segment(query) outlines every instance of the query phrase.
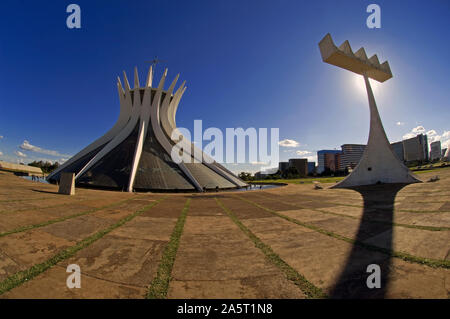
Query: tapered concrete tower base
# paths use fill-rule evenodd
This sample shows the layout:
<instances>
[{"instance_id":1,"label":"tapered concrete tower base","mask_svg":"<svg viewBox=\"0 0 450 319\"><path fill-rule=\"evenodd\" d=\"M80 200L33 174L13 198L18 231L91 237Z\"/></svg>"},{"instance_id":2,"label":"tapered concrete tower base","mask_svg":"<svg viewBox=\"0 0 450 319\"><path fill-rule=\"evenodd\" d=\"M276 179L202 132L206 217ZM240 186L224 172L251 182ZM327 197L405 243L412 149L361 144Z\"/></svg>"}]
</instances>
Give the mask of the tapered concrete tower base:
<instances>
[{"instance_id":1,"label":"tapered concrete tower base","mask_svg":"<svg viewBox=\"0 0 450 319\"><path fill-rule=\"evenodd\" d=\"M370 114L370 129L368 143L361 159L359 163L350 175L342 181L331 188L343 188L380 183L416 183L421 181L413 175L410 171L397 157L394 153L385 133L377 108L368 77L364 74L364 78L368 95Z\"/></svg>"}]
</instances>

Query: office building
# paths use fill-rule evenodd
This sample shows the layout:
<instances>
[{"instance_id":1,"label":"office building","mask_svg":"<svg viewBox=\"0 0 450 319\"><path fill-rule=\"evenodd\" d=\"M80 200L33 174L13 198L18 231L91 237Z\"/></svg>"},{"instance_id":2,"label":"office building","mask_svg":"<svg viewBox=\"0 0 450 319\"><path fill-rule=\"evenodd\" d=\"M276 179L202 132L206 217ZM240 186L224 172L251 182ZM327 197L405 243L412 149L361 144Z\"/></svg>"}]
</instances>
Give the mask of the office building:
<instances>
[{"instance_id":1,"label":"office building","mask_svg":"<svg viewBox=\"0 0 450 319\"><path fill-rule=\"evenodd\" d=\"M279 166L278 168L281 173L282 173L288 169L289 167L289 162L279 162Z\"/></svg>"},{"instance_id":2,"label":"office building","mask_svg":"<svg viewBox=\"0 0 450 319\"><path fill-rule=\"evenodd\" d=\"M317 173L321 174L322 173L326 170L328 170L332 172L334 172L340 168L340 159L342 152L343 151L337 150L321 150L317 152L318 158L318 160Z\"/></svg>"},{"instance_id":3,"label":"office building","mask_svg":"<svg viewBox=\"0 0 450 319\"><path fill-rule=\"evenodd\" d=\"M289 159L289 166L291 167L295 167L297 170L301 178L307 176L308 172L308 164L307 159Z\"/></svg>"},{"instance_id":4,"label":"office building","mask_svg":"<svg viewBox=\"0 0 450 319\"><path fill-rule=\"evenodd\" d=\"M364 152L366 145L358 144L343 144L341 147L342 151L341 158L341 164L339 168L339 169L344 170L348 168L352 169L356 167L360 160Z\"/></svg>"},{"instance_id":5,"label":"office building","mask_svg":"<svg viewBox=\"0 0 450 319\"><path fill-rule=\"evenodd\" d=\"M439 160L442 156L441 142L439 141L435 141L430 144L430 160Z\"/></svg>"},{"instance_id":6,"label":"office building","mask_svg":"<svg viewBox=\"0 0 450 319\"><path fill-rule=\"evenodd\" d=\"M444 162L445 161L449 161L450 159L450 147L447 147L443 157Z\"/></svg>"},{"instance_id":7,"label":"office building","mask_svg":"<svg viewBox=\"0 0 450 319\"><path fill-rule=\"evenodd\" d=\"M428 146L427 135L420 134L415 137L403 140L404 155L404 159L406 162L417 161L421 162L424 161L428 161L429 157Z\"/></svg>"},{"instance_id":8,"label":"office building","mask_svg":"<svg viewBox=\"0 0 450 319\"><path fill-rule=\"evenodd\" d=\"M404 152L403 141L398 141L400 142L391 143L392 148L395 154L398 158L399 160L403 162L404 160Z\"/></svg>"},{"instance_id":9,"label":"office building","mask_svg":"<svg viewBox=\"0 0 450 319\"><path fill-rule=\"evenodd\" d=\"M306 163L308 164L308 174L316 173L315 172L315 162L310 162Z\"/></svg>"}]
</instances>

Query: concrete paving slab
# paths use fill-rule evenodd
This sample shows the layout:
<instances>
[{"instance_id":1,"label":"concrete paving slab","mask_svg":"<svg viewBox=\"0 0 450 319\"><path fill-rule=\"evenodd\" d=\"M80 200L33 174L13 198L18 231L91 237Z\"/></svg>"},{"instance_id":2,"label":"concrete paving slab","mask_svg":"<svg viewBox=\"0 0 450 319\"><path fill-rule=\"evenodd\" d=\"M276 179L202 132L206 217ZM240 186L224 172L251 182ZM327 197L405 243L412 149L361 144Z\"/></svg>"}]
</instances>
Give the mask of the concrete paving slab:
<instances>
[{"instance_id":1,"label":"concrete paving slab","mask_svg":"<svg viewBox=\"0 0 450 319\"><path fill-rule=\"evenodd\" d=\"M222 209L218 206L214 198L210 196L201 197L195 196L192 199L190 206L189 216L226 216Z\"/></svg>"},{"instance_id":2,"label":"concrete paving slab","mask_svg":"<svg viewBox=\"0 0 450 319\"><path fill-rule=\"evenodd\" d=\"M87 237L91 236L100 230L106 228L115 222L111 220L107 220L93 216L85 215L86 216L81 216L56 223L39 228L43 232L49 233L53 236L73 242L77 242L82 240Z\"/></svg>"},{"instance_id":3,"label":"concrete paving slab","mask_svg":"<svg viewBox=\"0 0 450 319\"><path fill-rule=\"evenodd\" d=\"M67 277L71 274L65 272L67 268L56 266L41 274L32 280L0 296L0 298L9 299L34 299L38 298L51 299L80 299L78 298L89 299L95 298L108 299L141 298L146 294L145 288L124 285L109 281L99 279L81 274L81 288L68 288L66 284Z\"/></svg>"},{"instance_id":4,"label":"concrete paving slab","mask_svg":"<svg viewBox=\"0 0 450 319\"><path fill-rule=\"evenodd\" d=\"M218 296L228 296L228 298L250 298L260 294L264 294L265 289L263 283L243 279L258 276L277 276L286 288L283 293L288 289L293 296L299 296L299 288L283 277L280 270L270 263L241 230L226 216L192 216L188 215L172 273L173 280L170 285L170 290L169 298L180 296L191 298L202 296L209 292L203 291L205 285L204 281L211 282L212 288L220 282L221 290L214 293L207 298ZM281 298L280 292L273 291L271 296Z\"/></svg>"},{"instance_id":5,"label":"concrete paving slab","mask_svg":"<svg viewBox=\"0 0 450 319\"><path fill-rule=\"evenodd\" d=\"M221 202L228 208L240 219L257 218L261 218L272 217L273 215L265 210L242 200L234 196L229 196L231 197L221 199Z\"/></svg>"},{"instance_id":6,"label":"concrete paving slab","mask_svg":"<svg viewBox=\"0 0 450 319\"><path fill-rule=\"evenodd\" d=\"M28 267L30 267L35 264L41 263L53 256L58 252L75 244L75 242L59 237L53 235L47 232L39 230L33 230L10 235L0 238L0 251L12 258L21 265Z\"/></svg>"},{"instance_id":7,"label":"concrete paving slab","mask_svg":"<svg viewBox=\"0 0 450 319\"><path fill-rule=\"evenodd\" d=\"M163 250L167 243L166 241L145 240L118 236L111 233L102 238L78 253L60 264L66 267L70 264L76 264L80 266L82 272L89 276L126 285L138 286L146 289L156 274L157 267Z\"/></svg>"},{"instance_id":8,"label":"concrete paving slab","mask_svg":"<svg viewBox=\"0 0 450 319\"><path fill-rule=\"evenodd\" d=\"M276 275L248 277L241 279L222 280L186 281L181 281L175 280L171 282L169 293L169 298L186 299L190 298L199 299L213 298L226 299L234 298L257 299L271 298L294 299L305 299L304 294L291 282L286 282L286 279L280 274L274 274Z\"/></svg>"},{"instance_id":9,"label":"concrete paving slab","mask_svg":"<svg viewBox=\"0 0 450 319\"><path fill-rule=\"evenodd\" d=\"M1 251L0 254L0 281L1 281L5 280L8 276L19 271L24 270L25 267L24 267L20 265L11 258L3 253Z\"/></svg>"},{"instance_id":10,"label":"concrete paving slab","mask_svg":"<svg viewBox=\"0 0 450 319\"><path fill-rule=\"evenodd\" d=\"M347 259L354 245L319 233L289 222L275 216L272 220L268 219L251 219L243 221L244 224L267 244L285 261L315 285L322 288L328 293L330 293L346 264ZM377 253L361 250L360 258L353 261L351 268L356 272L366 267L371 263L380 263L387 259L387 256ZM276 223L276 228L272 227Z\"/></svg>"},{"instance_id":11,"label":"concrete paving slab","mask_svg":"<svg viewBox=\"0 0 450 319\"><path fill-rule=\"evenodd\" d=\"M392 249L396 251L405 252L410 254L416 256L441 260L445 260L445 259L449 252L450 232L446 231L427 231L407 228L395 227L393 231L393 235ZM390 247L390 230L368 239L365 242L376 246L386 248Z\"/></svg>"},{"instance_id":12,"label":"concrete paving slab","mask_svg":"<svg viewBox=\"0 0 450 319\"><path fill-rule=\"evenodd\" d=\"M272 200L266 198L261 195L250 194L250 195L246 194L245 198L251 201L257 202L259 204L271 210L276 211L280 211L295 210L299 208L277 201Z\"/></svg>"},{"instance_id":13,"label":"concrete paving slab","mask_svg":"<svg viewBox=\"0 0 450 319\"><path fill-rule=\"evenodd\" d=\"M169 287L169 297L190 298L304 298L302 291L285 277L232 221L216 203L215 196L237 216L239 220L285 261L315 285L322 288L334 298L449 298L450 286L449 269L434 268L365 249L290 222L242 200L237 197L254 201L281 214L350 238L358 236L371 244L406 252L417 257L450 260L449 231L433 231L395 226L386 228L361 220L363 215L404 224L440 227L448 227L450 215L449 197L450 169L443 169L438 172L441 178L438 182L409 185L400 190L391 203L375 192L367 193L365 207L360 193L350 190L314 190L312 184L299 184L259 191L232 193L180 194L134 194L85 189L78 189L74 197L57 195L57 186L33 182L0 172L0 211L7 209L15 212L0 213L0 232L38 223L130 199L127 203L104 209L69 220L0 238L0 281L17 272L44 261L89 235L164 197L164 201L80 251L73 257L62 262L29 281L0 296L6 298L143 298L155 274L163 251L187 198L191 198L191 204L172 273L173 278ZM383 288L376 292L370 291L363 284L368 275L365 268L370 262L382 266ZM82 269L82 289L68 289L65 284L68 274L64 269L69 262L79 263ZM330 215L324 212L344 214L352 217ZM406 207L420 212L400 211ZM425 179L436 172L420 175Z\"/></svg>"},{"instance_id":14,"label":"concrete paving slab","mask_svg":"<svg viewBox=\"0 0 450 319\"><path fill-rule=\"evenodd\" d=\"M424 271L423 266L416 264L408 263L398 259L393 259L392 262L391 269L386 298L407 299L411 298L436 299L448 299L450 296L450 269L433 269L431 268Z\"/></svg>"}]
</instances>

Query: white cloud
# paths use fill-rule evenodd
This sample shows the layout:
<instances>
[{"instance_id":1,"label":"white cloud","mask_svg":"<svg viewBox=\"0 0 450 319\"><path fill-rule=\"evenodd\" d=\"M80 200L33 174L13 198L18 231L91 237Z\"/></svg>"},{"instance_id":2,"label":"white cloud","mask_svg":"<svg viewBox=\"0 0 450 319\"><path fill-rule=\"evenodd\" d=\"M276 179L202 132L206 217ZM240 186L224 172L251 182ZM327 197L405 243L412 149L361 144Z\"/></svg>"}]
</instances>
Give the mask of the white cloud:
<instances>
[{"instance_id":1,"label":"white cloud","mask_svg":"<svg viewBox=\"0 0 450 319\"><path fill-rule=\"evenodd\" d=\"M406 123L402 122L399 121L395 123L397 124L395 125L400 126L402 126Z\"/></svg>"},{"instance_id":2,"label":"white cloud","mask_svg":"<svg viewBox=\"0 0 450 319\"><path fill-rule=\"evenodd\" d=\"M27 155L19 151L16 151L14 152L17 156L22 157L27 157Z\"/></svg>"},{"instance_id":3,"label":"white cloud","mask_svg":"<svg viewBox=\"0 0 450 319\"><path fill-rule=\"evenodd\" d=\"M265 174L274 174L278 171L278 167L272 167L270 168L264 168L261 172Z\"/></svg>"},{"instance_id":4,"label":"white cloud","mask_svg":"<svg viewBox=\"0 0 450 319\"><path fill-rule=\"evenodd\" d=\"M440 139L441 141L441 147L444 148L450 148L450 131L444 131Z\"/></svg>"},{"instance_id":5,"label":"white cloud","mask_svg":"<svg viewBox=\"0 0 450 319\"><path fill-rule=\"evenodd\" d=\"M305 151L299 150L295 152L297 153L295 154L302 156L309 154L311 154L313 153L309 151Z\"/></svg>"},{"instance_id":6,"label":"white cloud","mask_svg":"<svg viewBox=\"0 0 450 319\"><path fill-rule=\"evenodd\" d=\"M278 144L283 147L296 147L300 146L300 143L294 140L290 139L285 139L281 141L280 140Z\"/></svg>"},{"instance_id":7,"label":"white cloud","mask_svg":"<svg viewBox=\"0 0 450 319\"><path fill-rule=\"evenodd\" d=\"M416 136L417 135L412 133L408 133L404 135L403 135L402 139L408 139L412 138Z\"/></svg>"},{"instance_id":8,"label":"white cloud","mask_svg":"<svg viewBox=\"0 0 450 319\"><path fill-rule=\"evenodd\" d=\"M440 136L437 131L433 129L427 131L423 126L418 126L410 130L412 131L408 133L403 136L403 139L413 138L419 134L425 134L427 135L428 143L430 144L433 142L437 141L441 141L441 148L445 148L450 146L450 131L444 131ZM430 145L429 148L430 150Z\"/></svg>"},{"instance_id":9,"label":"white cloud","mask_svg":"<svg viewBox=\"0 0 450 319\"><path fill-rule=\"evenodd\" d=\"M266 165L269 163L263 162L252 162L249 164L254 165Z\"/></svg>"},{"instance_id":10,"label":"white cloud","mask_svg":"<svg viewBox=\"0 0 450 319\"><path fill-rule=\"evenodd\" d=\"M442 144L442 138L441 136L436 134L430 135L427 134L428 138L428 142L431 144L433 142L437 141L441 141Z\"/></svg>"},{"instance_id":11,"label":"white cloud","mask_svg":"<svg viewBox=\"0 0 450 319\"><path fill-rule=\"evenodd\" d=\"M20 146L21 149L26 150L32 151L38 153L49 155L57 157L70 157L70 155L62 154L57 151L44 149L37 146L31 145L28 140L24 140L24 141Z\"/></svg>"},{"instance_id":12,"label":"white cloud","mask_svg":"<svg viewBox=\"0 0 450 319\"><path fill-rule=\"evenodd\" d=\"M441 145L442 143L442 137L440 135L436 135L430 138L428 138L428 142L431 143L437 141L441 141Z\"/></svg>"},{"instance_id":13,"label":"white cloud","mask_svg":"<svg viewBox=\"0 0 450 319\"><path fill-rule=\"evenodd\" d=\"M422 134L425 133L425 128L422 126L418 126L412 129L412 133L418 134Z\"/></svg>"},{"instance_id":14,"label":"white cloud","mask_svg":"<svg viewBox=\"0 0 450 319\"><path fill-rule=\"evenodd\" d=\"M3 154L0 150L0 156L4 155Z\"/></svg>"},{"instance_id":15,"label":"white cloud","mask_svg":"<svg viewBox=\"0 0 450 319\"><path fill-rule=\"evenodd\" d=\"M426 131L424 127L422 126L418 126L414 128L410 132L404 135L403 134L403 139L407 139L412 138L420 134L425 134Z\"/></svg>"},{"instance_id":16,"label":"white cloud","mask_svg":"<svg viewBox=\"0 0 450 319\"><path fill-rule=\"evenodd\" d=\"M0 139L3 139L5 137L1 135L0 134Z\"/></svg>"}]
</instances>

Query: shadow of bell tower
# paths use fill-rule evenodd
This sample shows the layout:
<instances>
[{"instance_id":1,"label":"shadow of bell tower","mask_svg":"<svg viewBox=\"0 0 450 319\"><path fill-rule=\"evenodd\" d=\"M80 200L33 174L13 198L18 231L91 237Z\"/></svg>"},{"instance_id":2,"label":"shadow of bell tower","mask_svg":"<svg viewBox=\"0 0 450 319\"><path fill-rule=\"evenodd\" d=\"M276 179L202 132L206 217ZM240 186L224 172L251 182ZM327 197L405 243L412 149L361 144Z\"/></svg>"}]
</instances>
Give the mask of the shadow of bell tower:
<instances>
[{"instance_id":1,"label":"shadow of bell tower","mask_svg":"<svg viewBox=\"0 0 450 319\"><path fill-rule=\"evenodd\" d=\"M408 184L380 184L378 185L362 186L350 188L358 192L362 195L364 203L363 213L353 246L345 264L330 294L331 298L385 298L390 276L392 255L387 252L392 252L393 247L393 220L395 200L397 193ZM381 287L369 289L367 285L367 279L372 273L367 271L367 265L374 264L380 266L381 272ZM381 252L365 248L363 244L368 244L378 246L384 248L385 252Z\"/></svg>"}]
</instances>

